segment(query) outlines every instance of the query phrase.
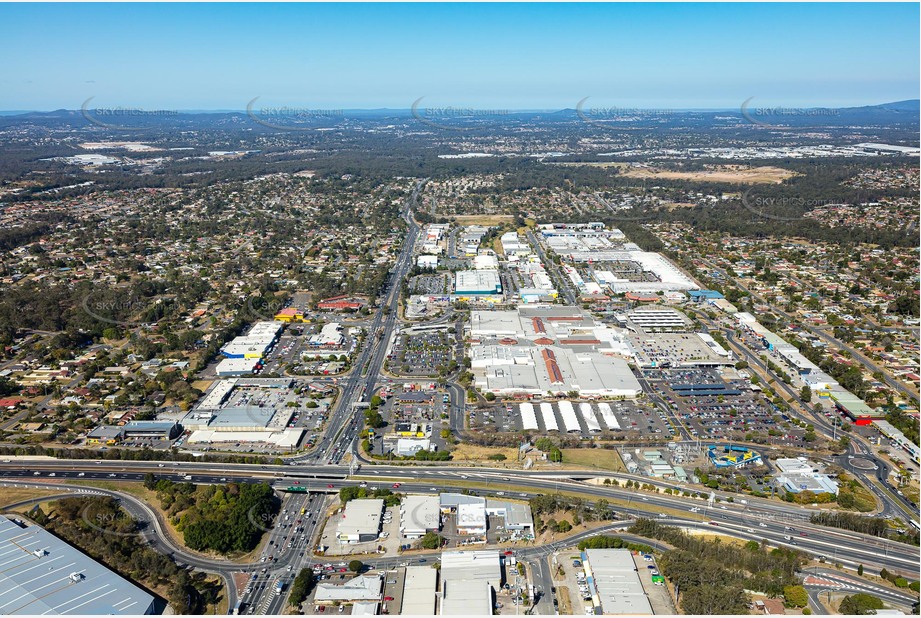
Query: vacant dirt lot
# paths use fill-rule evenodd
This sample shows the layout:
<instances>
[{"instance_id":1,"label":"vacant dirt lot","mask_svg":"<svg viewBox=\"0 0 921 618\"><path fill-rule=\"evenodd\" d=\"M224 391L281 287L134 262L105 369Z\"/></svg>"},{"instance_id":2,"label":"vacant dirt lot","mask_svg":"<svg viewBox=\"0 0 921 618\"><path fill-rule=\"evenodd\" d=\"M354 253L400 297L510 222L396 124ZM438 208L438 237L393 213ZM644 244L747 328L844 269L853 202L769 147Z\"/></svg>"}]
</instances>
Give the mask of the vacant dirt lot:
<instances>
[{"instance_id":1,"label":"vacant dirt lot","mask_svg":"<svg viewBox=\"0 0 921 618\"><path fill-rule=\"evenodd\" d=\"M687 180L701 182L720 182L746 184L779 184L793 176L793 172L781 168L770 166L764 166L752 168L740 166L722 166L717 168L686 172L661 170L653 168L640 168L632 167L626 168L621 172L623 176L644 179L664 179Z\"/></svg>"},{"instance_id":2,"label":"vacant dirt lot","mask_svg":"<svg viewBox=\"0 0 921 618\"><path fill-rule=\"evenodd\" d=\"M495 226L510 222L515 218L511 215L495 215L455 215L448 217L459 225L464 226L472 225Z\"/></svg>"}]
</instances>

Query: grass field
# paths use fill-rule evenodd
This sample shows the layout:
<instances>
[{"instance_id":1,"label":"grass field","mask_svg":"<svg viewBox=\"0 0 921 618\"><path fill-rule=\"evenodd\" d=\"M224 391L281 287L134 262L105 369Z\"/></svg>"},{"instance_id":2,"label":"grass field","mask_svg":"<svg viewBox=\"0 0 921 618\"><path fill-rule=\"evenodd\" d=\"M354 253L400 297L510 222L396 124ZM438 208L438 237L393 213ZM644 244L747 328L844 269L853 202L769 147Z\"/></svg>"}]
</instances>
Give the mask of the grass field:
<instances>
[{"instance_id":1,"label":"grass field","mask_svg":"<svg viewBox=\"0 0 921 618\"><path fill-rule=\"evenodd\" d=\"M60 490L47 490L28 488L6 487L0 487L0 509L7 506L21 501L45 497L62 493Z\"/></svg>"},{"instance_id":2,"label":"grass field","mask_svg":"<svg viewBox=\"0 0 921 618\"><path fill-rule=\"evenodd\" d=\"M919 494L921 494L921 491L919 491L919 482L916 480L912 480L912 482L903 486L900 488L904 495L916 504L920 503L919 502Z\"/></svg>"},{"instance_id":3,"label":"grass field","mask_svg":"<svg viewBox=\"0 0 921 618\"><path fill-rule=\"evenodd\" d=\"M563 449L563 465L569 467L574 466L616 472L626 472L626 468L617 452L613 450L603 449Z\"/></svg>"},{"instance_id":4,"label":"grass field","mask_svg":"<svg viewBox=\"0 0 921 618\"><path fill-rule=\"evenodd\" d=\"M557 586L557 593L560 615L573 615L571 599L570 598L568 586Z\"/></svg>"},{"instance_id":5,"label":"grass field","mask_svg":"<svg viewBox=\"0 0 921 618\"><path fill-rule=\"evenodd\" d=\"M518 450L510 447L486 447L462 443L451 448L452 461L458 462L471 461L482 462L489 461L488 456L499 454L505 455L506 459L504 462L497 462L500 464L504 463L512 467L518 467L517 458Z\"/></svg>"}]
</instances>

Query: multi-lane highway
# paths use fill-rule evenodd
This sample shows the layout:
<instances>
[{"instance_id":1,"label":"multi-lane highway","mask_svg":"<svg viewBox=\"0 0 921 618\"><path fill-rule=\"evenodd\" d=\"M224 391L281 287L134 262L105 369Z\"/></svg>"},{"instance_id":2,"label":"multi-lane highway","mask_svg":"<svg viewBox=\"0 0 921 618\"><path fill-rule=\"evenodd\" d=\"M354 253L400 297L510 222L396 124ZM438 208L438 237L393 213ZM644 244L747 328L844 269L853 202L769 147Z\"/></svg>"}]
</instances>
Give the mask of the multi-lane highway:
<instances>
[{"instance_id":1,"label":"multi-lane highway","mask_svg":"<svg viewBox=\"0 0 921 618\"><path fill-rule=\"evenodd\" d=\"M348 455L354 458L360 456L357 447L363 423L363 408L357 404L368 400L376 385L397 323L401 283L412 266L413 251L420 228L411 214L426 180L421 180L416 185L406 202L402 215L407 225L407 231L401 251L391 272L380 306L368 328L367 335L350 374L340 382L341 390L335 407L329 418L328 429L313 452L287 460L288 465L298 469L304 467L315 469L317 465L340 463ZM301 556L301 560L283 560L274 555L257 574L247 587L243 599L249 608L247 613L272 614L281 613L287 593L277 594L273 587L279 579L284 580L286 592L294 576L305 566L312 552L311 543L319 521L318 512L325 510L325 499L313 495L309 500L313 519L294 528L304 528L299 533L290 533L297 538L276 538L278 530L274 528L268 551L274 549L283 556L290 547ZM285 530L292 527L285 522L280 526Z\"/></svg>"},{"instance_id":2,"label":"multi-lane highway","mask_svg":"<svg viewBox=\"0 0 921 618\"><path fill-rule=\"evenodd\" d=\"M921 559L919 548L866 535L814 525L809 522L810 511L802 507L764 500L750 499L747 503L709 503L703 500L580 482L538 473L524 474L512 471L502 472L483 469L405 468L397 466L377 466L360 471L363 477L307 479L303 476L277 478L273 484L280 489L296 484L316 494L337 492L340 487L356 485L366 479L382 483L401 482L400 490L415 493L434 493L466 489L482 495L523 498L555 492L582 496L589 500L607 499L620 517L656 517L669 510L669 516L690 526L709 526L712 531L748 539L766 540L773 545L794 547L807 553L854 569L861 564L869 571L889 570L915 574ZM118 472L114 478L110 472L55 469L55 477L48 478L48 471L35 476L38 466L33 463L29 469L3 469L4 476L31 481L39 479L58 480L73 478L143 481L144 472ZM212 474L192 475L193 482L204 483L228 482L233 480L250 481L251 477L228 472L225 477ZM179 481L185 477L184 472L167 476ZM290 562L279 560L277 564L287 567ZM333 473L319 473L330 478Z\"/></svg>"},{"instance_id":3,"label":"multi-lane highway","mask_svg":"<svg viewBox=\"0 0 921 618\"><path fill-rule=\"evenodd\" d=\"M355 405L368 399L379 378L390 341L397 324L401 283L412 266L413 251L420 227L411 214L426 180L420 180L406 202L403 217L407 224L406 237L388 282L380 307L370 325L367 337L348 377L341 381L341 392L328 423L329 428L313 452L289 460L292 465L323 462L339 463L347 453L353 452L362 424L362 410Z\"/></svg>"}]
</instances>

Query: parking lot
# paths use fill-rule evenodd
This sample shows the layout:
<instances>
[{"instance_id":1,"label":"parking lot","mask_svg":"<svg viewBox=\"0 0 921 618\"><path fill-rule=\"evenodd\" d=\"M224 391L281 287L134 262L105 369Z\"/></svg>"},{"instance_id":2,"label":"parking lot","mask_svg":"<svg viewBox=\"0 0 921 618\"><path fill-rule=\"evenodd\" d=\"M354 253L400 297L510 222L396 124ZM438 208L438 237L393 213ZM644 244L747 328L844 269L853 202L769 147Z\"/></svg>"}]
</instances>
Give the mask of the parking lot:
<instances>
[{"instance_id":1,"label":"parking lot","mask_svg":"<svg viewBox=\"0 0 921 618\"><path fill-rule=\"evenodd\" d=\"M575 548L569 551L565 551L554 554L551 563L558 566L553 575L554 585L556 589L554 608L561 612L568 608L573 615L593 613L592 592L586 578L579 550ZM677 613L669 596L669 592L662 579L653 556L635 553L633 558L640 581L655 615ZM562 596L568 596L570 607L565 609L559 602L561 587L567 590Z\"/></svg>"},{"instance_id":2,"label":"parking lot","mask_svg":"<svg viewBox=\"0 0 921 618\"><path fill-rule=\"evenodd\" d=\"M446 373L456 365L452 365L455 342L454 336L444 331L433 331L420 333L409 333L401 335L394 341L387 358L387 369L394 374L408 376L435 376Z\"/></svg>"},{"instance_id":3,"label":"parking lot","mask_svg":"<svg viewBox=\"0 0 921 618\"><path fill-rule=\"evenodd\" d=\"M417 275L410 280L409 289L411 294L430 295L435 295L450 294L452 290L451 274L426 274L424 275Z\"/></svg>"},{"instance_id":4,"label":"parking lot","mask_svg":"<svg viewBox=\"0 0 921 618\"><path fill-rule=\"evenodd\" d=\"M401 545L410 542L402 538L399 528L400 524L399 506L385 508L382 518L382 524L381 533L378 539L368 542L340 543L337 537L337 522L341 520L342 514L341 509L336 511L326 522L319 544L328 548L325 553L328 556L348 556L353 555L384 554L395 555L399 553ZM372 484L368 489L389 489L391 485L384 483L379 485Z\"/></svg>"},{"instance_id":5,"label":"parking lot","mask_svg":"<svg viewBox=\"0 0 921 618\"><path fill-rule=\"evenodd\" d=\"M262 373L276 373L283 375L286 367L290 364L294 363L298 358L298 353L302 344L302 338L291 333L297 332L301 329L288 327L279 339L277 343L266 356Z\"/></svg>"},{"instance_id":6,"label":"parking lot","mask_svg":"<svg viewBox=\"0 0 921 618\"><path fill-rule=\"evenodd\" d=\"M716 363L727 362L725 357L721 357L709 347L694 333L658 333L653 337L643 334L630 333L628 337L631 346L637 353L640 366L647 367L676 366L701 362Z\"/></svg>"},{"instance_id":7,"label":"parking lot","mask_svg":"<svg viewBox=\"0 0 921 618\"><path fill-rule=\"evenodd\" d=\"M667 440L676 433L664 413L646 401L627 401L587 402L597 429L591 427L582 412L582 402L572 402L579 430L567 431L559 400L531 401L538 427L525 430L521 412L521 403L486 405L468 408L468 428L473 429L482 429L499 432L565 433L587 439L611 439L622 438L630 441L652 434ZM554 421L557 429L552 429ZM544 414L552 415L551 419Z\"/></svg>"},{"instance_id":8,"label":"parking lot","mask_svg":"<svg viewBox=\"0 0 921 618\"><path fill-rule=\"evenodd\" d=\"M805 430L788 422L790 418L779 412L756 391L751 390L749 381L731 369L708 369L695 369L645 370L644 374L668 404L675 415L693 436L703 439L724 440L741 440L762 437L767 444L802 446ZM707 385L717 389L709 392L705 389L694 394L684 394L686 385Z\"/></svg>"},{"instance_id":9,"label":"parking lot","mask_svg":"<svg viewBox=\"0 0 921 618\"><path fill-rule=\"evenodd\" d=\"M447 427L447 413L450 406L450 396L446 391L436 390L436 384L431 382L412 383L412 390L406 389L403 384L388 382L376 393L384 400L378 411L388 425L376 430L371 452L378 455L385 455L386 451L383 437L394 438L399 424L418 425L420 430L426 428L424 437L430 439L432 446L437 450L445 450L446 442L440 435L441 429ZM402 437L420 437L412 435L402 435Z\"/></svg>"}]
</instances>

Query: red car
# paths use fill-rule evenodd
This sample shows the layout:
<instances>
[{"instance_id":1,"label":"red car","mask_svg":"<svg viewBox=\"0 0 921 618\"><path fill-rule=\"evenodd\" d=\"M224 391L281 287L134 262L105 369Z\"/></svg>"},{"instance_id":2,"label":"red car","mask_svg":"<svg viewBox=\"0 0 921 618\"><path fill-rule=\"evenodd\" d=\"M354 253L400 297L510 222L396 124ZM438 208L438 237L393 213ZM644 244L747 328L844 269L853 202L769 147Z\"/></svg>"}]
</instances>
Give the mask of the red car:
<instances>
[{"instance_id":1,"label":"red car","mask_svg":"<svg viewBox=\"0 0 921 618\"><path fill-rule=\"evenodd\" d=\"M341 573L347 572L347 569L345 568L340 568L339 571Z\"/></svg>"},{"instance_id":2,"label":"red car","mask_svg":"<svg viewBox=\"0 0 921 618\"><path fill-rule=\"evenodd\" d=\"M320 606L318 611L322 613L325 612L325 606Z\"/></svg>"},{"instance_id":3,"label":"red car","mask_svg":"<svg viewBox=\"0 0 921 618\"><path fill-rule=\"evenodd\" d=\"M385 596L383 600L386 601L393 601L394 599L394 597L390 596Z\"/></svg>"},{"instance_id":4,"label":"red car","mask_svg":"<svg viewBox=\"0 0 921 618\"><path fill-rule=\"evenodd\" d=\"M301 483L298 481L294 481L294 485L298 485Z\"/></svg>"},{"instance_id":5,"label":"red car","mask_svg":"<svg viewBox=\"0 0 921 618\"><path fill-rule=\"evenodd\" d=\"M800 532L799 535L803 537L806 537L807 535L808 534L804 532Z\"/></svg>"},{"instance_id":6,"label":"red car","mask_svg":"<svg viewBox=\"0 0 921 618\"><path fill-rule=\"evenodd\" d=\"M401 483L394 483L392 487L395 488L399 488L401 485Z\"/></svg>"},{"instance_id":7,"label":"red car","mask_svg":"<svg viewBox=\"0 0 921 618\"><path fill-rule=\"evenodd\" d=\"M327 488L332 488L334 487L333 484L329 484L328 483Z\"/></svg>"}]
</instances>

